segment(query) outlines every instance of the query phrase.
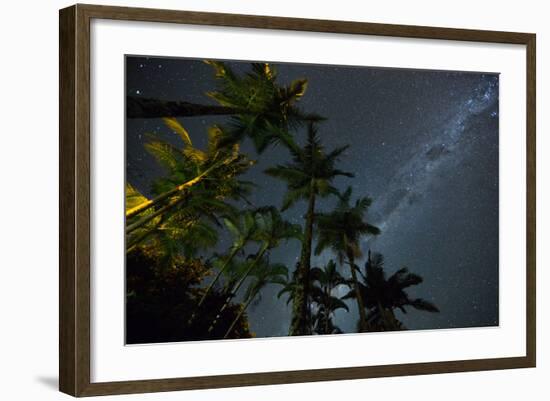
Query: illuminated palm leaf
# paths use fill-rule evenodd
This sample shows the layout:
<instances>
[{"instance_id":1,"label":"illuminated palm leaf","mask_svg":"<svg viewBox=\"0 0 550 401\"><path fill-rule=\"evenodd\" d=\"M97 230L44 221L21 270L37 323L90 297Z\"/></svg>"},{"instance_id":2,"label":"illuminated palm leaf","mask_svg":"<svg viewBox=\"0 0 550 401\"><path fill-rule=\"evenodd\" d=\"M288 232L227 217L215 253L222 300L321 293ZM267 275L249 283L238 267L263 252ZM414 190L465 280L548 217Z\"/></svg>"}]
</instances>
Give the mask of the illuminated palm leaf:
<instances>
[{"instance_id":1,"label":"illuminated palm leaf","mask_svg":"<svg viewBox=\"0 0 550 401\"><path fill-rule=\"evenodd\" d=\"M226 63L215 61L205 61L214 68L220 86L216 91L208 92L208 96L224 107L235 109L236 113L232 115L228 124L228 136L223 140L227 143L236 143L242 141L246 136L251 138L258 152L262 152L269 146L281 142L291 149L296 147L289 130L296 128L306 121L321 121L322 117L315 115L310 115L303 113L298 109L297 104L304 95L307 89L307 80L303 79L294 80L287 86L280 87L277 83L277 74L274 68L268 64L262 63L253 63L251 71L241 76L237 75Z\"/></svg>"}]
</instances>

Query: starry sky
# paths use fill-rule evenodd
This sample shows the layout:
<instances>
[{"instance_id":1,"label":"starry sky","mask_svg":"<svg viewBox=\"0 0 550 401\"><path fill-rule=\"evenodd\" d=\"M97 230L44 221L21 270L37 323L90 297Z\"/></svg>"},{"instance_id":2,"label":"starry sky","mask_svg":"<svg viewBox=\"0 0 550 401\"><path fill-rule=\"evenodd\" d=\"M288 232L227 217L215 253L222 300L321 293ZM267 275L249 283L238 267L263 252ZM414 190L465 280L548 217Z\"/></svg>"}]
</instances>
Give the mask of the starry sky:
<instances>
[{"instance_id":1,"label":"starry sky","mask_svg":"<svg viewBox=\"0 0 550 401\"><path fill-rule=\"evenodd\" d=\"M436 303L441 313L430 313L409 309L407 315L397 311L396 315L410 330L491 326L498 325L498 250L499 189L498 185L499 91L498 73L483 73L281 63L270 63L277 69L279 82L284 85L297 78L308 78L308 91L299 103L302 110L323 115L328 119L319 128L320 138L327 149L351 144L338 166L355 174L355 178L339 177L334 184L340 191L352 184L355 197L370 196L374 201L366 217L383 231L378 237L363 239L362 249L383 253L388 275L405 266L424 277L423 283L407 291L413 297L421 297ZM204 93L216 87L212 68L199 60L191 59L126 56L126 94L166 100L181 100L204 104L213 103ZM148 133L177 144L177 138L157 119L128 119L126 126L126 180L148 195L151 182L163 172L143 147ZM289 160L289 153L282 147L272 147L259 158L247 140L241 150L259 161L244 177L259 184L250 199L255 206L281 205L285 184L262 173L266 168ZM268 286L248 310L252 330L260 337L287 335L291 312L284 298L277 298L278 287ZM179 119L190 133L195 146L202 147L206 142L206 128L216 123L223 124L225 117L216 116ZM294 266L300 252L300 243L292 240L274 251L270 260ZM350 301L350 312L336 312L335 323L345 332L355 332L357 313L355 302ZM301 202L283 214L290 222L302 224L307 204ZM312 266L322 266L334 256L328 251L312 259ZM328 211L335 205L335 198L318 201L318 211ZM249 62L227 61L234 70L241 73L248 70ZM227 249L230 238L221 238L219 250ZM305 129L295 134L299 143L305 140ZM350 271L347 266L342 272L346 277ZM341 296L348 291L340 288ZM364 259L357 263L363 268Z\"/></svg>"}]
</instances>

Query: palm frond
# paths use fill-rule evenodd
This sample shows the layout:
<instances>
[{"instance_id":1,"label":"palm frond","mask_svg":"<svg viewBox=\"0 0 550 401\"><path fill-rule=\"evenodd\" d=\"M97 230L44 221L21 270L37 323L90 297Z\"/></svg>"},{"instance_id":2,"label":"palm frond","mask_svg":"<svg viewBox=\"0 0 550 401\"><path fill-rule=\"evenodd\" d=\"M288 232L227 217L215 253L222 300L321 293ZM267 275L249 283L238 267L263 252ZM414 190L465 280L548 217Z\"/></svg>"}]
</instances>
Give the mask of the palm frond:
<instances>
[{"instance_id":1,"label":"palm frond","mask_svg":"<svg viewBox=\"0 0 550 401\"><path fill-rule=\"evenodd\" d=\"M416 309L430 312L435 313L440 312L440 310L433 303L420 298L418 298L411 301L410 305Z\"/></svg>"},{"instance_id":2,"label":"palm frond","mask_svg":"<svg viewBox=\"0 0 550 401\"><path fill-rule=\"evenodd\" d=\"M179 135L179 136L182 140L186 146L192 146L192 142L189 134L185 128L180 124L176 118L169 117L165 117L164 119L163 117L163 122L174 132Z\"/></svg>"},{"instance_id":3,"label":"palm frond","mask_svg":"<svg viewBox=\"0 0 550 401\"><path fill-rule=\"evenodd\" d=\"M182 166L183 163L181 162L182 156L181 151L170 144L165 142L157 141L153 141L145 144L144 146L147 151L153 156L154 156L158 163L166 168L171 172L175 171Z\"/></svg>"},{"instance_id":4,"label":"palm frond","mask_svg":"<svg viewBox=\"0 0 550 401\"><path fill-rule=\"evenodd\" d=\"M126 210L131 209L149 200L143 195L134 187L128 182L126 186L125 197L125 204Z\"/></svg>"}]
</instances>

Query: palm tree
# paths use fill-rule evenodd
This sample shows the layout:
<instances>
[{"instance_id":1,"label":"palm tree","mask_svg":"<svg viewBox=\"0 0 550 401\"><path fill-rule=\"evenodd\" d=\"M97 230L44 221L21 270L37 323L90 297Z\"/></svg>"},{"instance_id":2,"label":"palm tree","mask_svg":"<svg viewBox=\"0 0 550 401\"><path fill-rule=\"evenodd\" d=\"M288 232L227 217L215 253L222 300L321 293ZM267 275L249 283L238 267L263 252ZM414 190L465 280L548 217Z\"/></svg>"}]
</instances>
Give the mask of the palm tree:
<instances>
[{"instance_id":1,"label":"palm tree","mask_svg":"<svg viewBox=\"0 0 550 401\"><path fill-rule=\"evenodd\" d=\"M335 168L335 164L348 146L340 147L326 153L317 135L317 128L311 122L308 126L308 136L306 145L301 149L290 148L292 162L267 169L266 174L281 179L287 183L287 192L283 201L282 210L286 210L300 200L304 199L308 201L300 260L297 269L297 282L302 283L296 287L293 302L292 318L289 335L300 335L309 334L307 302L308 298L309 275L311 264L311 255L316 199L320 197L326 197L330 195L337 195L338 191L331 183L334 178L338 176L353 177L353 174Z\"/></svg>"},{"instance_id":2,"label":"palm tree","mask_svg":"<svg viewBox=\"0 0 550 401\"><path fill-rule=\"evenodd\" d=\"M230 142L239 142L245 137L250 137L259 153L263 152L269 145L279 142L283 143L288 147L297 148L288 130L299 126L306 121L322 121L322 117L312 114L303 114L295 104L304 96L307 89L307 79L296 79L287 86L278 86L276 82L277 78L277 71L266 63L253 63L251 72L242 76L237 75L225 62L207 61L216 70L216 76L221 84L219 90L207 93L213 99L222 106L232 108L239 111L231 116L229 126Z\"/></svg>"},{"instance_id":3,"label":"palm tree","mask_svg":"<svg viewBox=\"0 0 550 401\"><path fill-rule=\"evenodd\" d=\"M309 319L307 322L310 332L320 334L328 334L340 332L339 328L333 324L332 320L335 310L342 309L348 310L347 305L338 298L332 295L334 289L340 285L349 285L348 281L341 276L336 270L336 264L332 260L322 269L317 267L313 267L310 272L309 294L307 302L308 315ZM297 289L302 287L302 284L297 281L297 270L295 270L291 278L286 281L283 288L278 293L279 298L286 293L288 293L287 305L294 300Z\"/></svg>"},{"instance_id":4,"label":"palm tree","mask_svg":"<svg viewBox=\"0 0 550 401\"><path fill-rule=\"evenodd\" d=\"M288 306L291 302L293 306L300 304L297 300L297 298L303 296L304 292L303 280L299 277L300 267L299 269L300 263L298 262L290 278L287 278L282 289L278 292L277 297L281 298L284 294L289 293L286 302ZM301 324L305 328L302 333L312 334L313 330L312 316L313 294L312 287L313 289L311 270L308 278L309 282L307 286L308 291L305 300L305 310L307 311L305 319ZM291 332L290 328L288 332Z\"/></svg>"},{"instance_id":5,"label":"palm tree","mask_svg":"<svg viewBox=\"0 0 550 401\"><path fill-rule=\"evenodd\" d=\"M227 338L233 331L235 326L239 321L244 313L252 302L260 296L260 291L268 284L272 284L285 285L288 274L288 270L286 266L282 264L263 264L256 267L251 274L253 280L252 284L248 287L243 299L243 303L240 310L225 333L224 338Z\"/></svg>"},{"instance_id":6,"label":"palm tree","mask_svg":"<svg viewBox=\"0 0 550 401\"><path fill-rule=\"evenodd\" d=\"M223 313L251 273L257 266L267 262L263 259L269 251L279 246L281 242L293 238L299 238L301 235L301 230L299 226L285 221L275 207L265 207L257 210L256 217L256 229L253 239L261 243L256 254L250 255L244 264L244 270L237 282L229 289L226 301L222 306L213 322L212 323L209 332L215 327L219 319Z\"/></svg>"},{"instance_id":7,"label":"palm tree","mask_svg":"<svg viewBox=\"0 0 550 401\"><path fill-rule=\"evenodd\" d=\"M384 260L383 255L376 253L373 254L369 251L368 259L365 265L365 275L362 274L362 283L360 283L360 291L365 303L365 306L369 311L367 318L371 330L380 331L401 330L405 327L395 318L394 309L400 309L403 313L407 313L406 307L408 306L416 309L434 313L440 310L432 303L421 298L411 299L408 295L405 290L412 286L421 284L424 281L422 277L409 271L407 267L403 267L387 278L384 269ZM357 297L355 293L350 292L343 298L352 298Z\"/></svg>"},{"instance_id":8,"label":"palm tree","mask_svg":"<svg viewBox=\"0 0 550 401\"><path fill-rule=\"evenodd\" d=\"M313 320L314 330L317 334L332 334L341 333L340 329L334 325L333 320L334 314L336 310L341 309L349 310L346 304L340 298L333 296L334 290L341 285L348 285L345 279L337 270L336 263L331 259L323 269L317 268L311 269L312 285L312 298L317 307Z\"/></svg>"},{"instance_id":9,"label":"palm tree","mask_svg":"<svg viewBox=\"0 0 550 401\"><path fill-rule=\"evenodd\" d=\"M324 250L328 248L332 249L338 257L340 265L344 264L345 258L350 267L352 282L356 295L359 312L359 332L367 330L367 322L362 294L361 294L357 277L355 260L362 256L359 244L361 237L369 235L378 235L381 230L365 221L365 215L371 203L371 199L367 197L357 199L354 205L350 204L353 188L350 187L341 195L338 203L334 211L326 214L320 214L316 217L318 230L318 239L315 253L319 254Z\"/></svg>"},{"instance_id":10,"label":"palm tree","mask_svg":"<svg viewBox=\"0 0 550 401\"><path fill-rule=\"evenodd\" d=\"M170 118L162 119L168 127L179 136L184 146L180 149L166 142L154 140L145 145L146 150L154 156L158 163L168 171L168 177L158 180L154 185L153 189L157 196L150 200L145 198L142 202L126 210L126 218L131 219L140 214L160 205L176 203L182 199L182 194L187 194L199 185L209 180L213 181L216 177L225 178L214 185L215 188L222 184L227 188L238 182L227 178L232 178L248 169L254 162L249 160L243 155L239 153L239 146L224 147L221 143L226 134L219 126L213 126L208 129L208 140L207 149L204 151L194 147L187 131L177 120ZM137 223L127 226L127 232L132 231L141 226Z\"/></svg>"},{"instance_id":11,"label":"palm tree","mask_svg":"<svg viewBox=\"0 0 550 401\"><path fill-rule=\"evenodd\" d=\"M165 119L166 123L180 136L184 144L181 149L165 142L153 141L146 144L146 148L168 172L168 176L156 181L153 186L153 193L158 195L150 201L131 186L127 187L126 220L127 250L150 237L162 234L167 238L178 238L178 242L182 243L182 239L190 239L187 243L190 247L194 244L200 245L200 238L205 237L209 246L217 240L217 232L210 224L221 225L218 217L235 213L236 208L226 201L230 199L241 199L248 193L250 184L236 178L254 164L239 152L238 144L229 149L219 146L224 133L219 127L211 127L208 131L208 145L205 151L193 147L187 131L175 120Z\"/></svg>"},{"instance_id":12,"label":"palm tree","mask_svg":"<svg viewBox=\"0 0 550 401\"><path fill-rule=\"evenodd\" d=\"M198 303L195 311L192 315L189 324L191 324L205 300L209 295L220 278L231 265L236 255L243 250L246 245L253 239L256 229L255 211L246 210L234 218L227 217L223 219L226 227L231 233L233 237L233 242L227 255L219 260L220 264L216 274L202 295Z\"/></svg>"},{"instance_id":13,"label":"palm tree","mask_svg":"<svg viewBox=\"0 0 550 401\"><path fill-rule=\"evenodd\" d=\"M231 115L228 132L231 134L225 138L226 143L237 143L247 136L252 139L258 151L262 152L272 143L282 141L288 146L293 146L293 142L288 130L307 120L319 121L323 118L313 114L304 114L295 105L307 91L307 79L296 79L287 86L279 86L276 81L277 77L276 70L266 63L251 63L251 71L241 76L237 74L224 62L204 60L213 67L219 83L219 88L206 94L212 99L216 101L218 105L204 105L178 101L163 101L131 96L127 97L127 118L136 118L184 117L206 115Z\"/></svg>"},{"instance_id":14,"label":"palm tree","mask_svg":"<svg viewBox=\"0 0 550 401\"><path fill-rule=\"evenodd\" d=\"M212 226L217 224L217 214L233 213L233 208L224 202L216 200L212 191L199 190L193 192L193 196L188 198L184 208L156 215L152 220L135 230L127 236L126 247L128 253L145 243L154 242L166 257L182 251L184 255L191 256L195 255L198 250L214 246L218 239L218 231ZM127 190L127 204L131 204L131 199L140 197L139 193L129 184ZM154 210L150 210L151 214L147 212L143 216L151 215Z\"/></svg>"}]
</instances>

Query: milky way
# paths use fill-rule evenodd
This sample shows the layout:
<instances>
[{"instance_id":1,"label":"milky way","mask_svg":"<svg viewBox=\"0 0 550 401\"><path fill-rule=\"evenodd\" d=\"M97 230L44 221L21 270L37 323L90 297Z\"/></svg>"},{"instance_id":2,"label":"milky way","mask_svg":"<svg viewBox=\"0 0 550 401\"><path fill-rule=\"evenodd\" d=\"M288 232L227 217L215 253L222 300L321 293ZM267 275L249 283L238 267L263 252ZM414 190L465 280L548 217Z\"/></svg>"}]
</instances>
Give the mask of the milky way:
<instances>
[{"instance_id":1,"label":"milky way","mask_svg":"<svg viewBox=\"0 0 550 401\"><path fill-rule=\"evenodd\" d=\"M279 78L283 83L302 76L309 79L308 92L301 102L301 108L328 117L318 131L327 148L352 144L340 163L341 169L356 173L355 179L341 178L335 182L340 191L352 184L355 196L370 196L374 201L367 217L383 230L378 237L364 240L362 248L384 253L388 275L405 265L424 277L424 283L410 290L410 294L432 300L442 310L438 315L414 311L398 317L411 329L487 326L498 324L498 74L353 67L278 64ZM127 94L206 103L210 100L203 94L215 85L211 68L198 60L129 57L127 61ZM158 120L129 120L127 124L127 178L146 194L152 180L163 173L142 147L149 133L170 141L176 140ZM251 327L260 336L286 335L291 314L283 299L277 299L277 287L268 287L250 310ZM289 160L288 151L276 146L260 156L258 165L247 174L247 178L258 183L259 188L250 199L256 205L281 204L285 185L263 174L264 168ZM198 146L205 143L205 129L212 124L225 122L219 117L196 117L182 120ZM273 260L294 266L300 247L297 242L290 242L272 253ZM350 303L350 313L339 313L335 319L344 331L354 331L357 316L354 303ZM302 223L306 204L300 203L283 215L293 223ZM313 264L321 266L334 256L327 252L313 258ZM328 210L335 204L333 198L319 201L319 211ZM248 64L235 62L231 65L238 71L245 71ZM243 151L256 155L250 143L244 142ZM228 239L221 238L220 250L227 246ZM304 132L297 132L298 141L303 141Z\"/></svg>"},{"instance_id":2,"label":"milky way","mask_svg":"<svg viewBox=\"0 0 550 401\"><path fill-rule=\"evenodd\" d=\"M403 161L395 176L391 178L384 194L378 198L373 206L372 210L377 212L381 217L377 224L383 231L388 225L396 224L392 221L398 218L408 206L420 199L429 189L437 175L439 169L450 163L456 166L467 156L473 141L477 138L471 132L471 120L493 106L498 102L498 81L495 76L491 81L483 81L474 90L471 98L464 101L462 105L457 108L456 115L450 118L443 126L434 128L434 133L431 140L426 141L413 150L413 156L408 160ZM493 110L489 117L495 118L498 113Z\"/></svg>"}]
</instances>

